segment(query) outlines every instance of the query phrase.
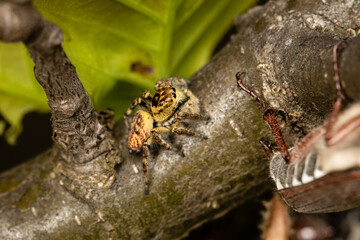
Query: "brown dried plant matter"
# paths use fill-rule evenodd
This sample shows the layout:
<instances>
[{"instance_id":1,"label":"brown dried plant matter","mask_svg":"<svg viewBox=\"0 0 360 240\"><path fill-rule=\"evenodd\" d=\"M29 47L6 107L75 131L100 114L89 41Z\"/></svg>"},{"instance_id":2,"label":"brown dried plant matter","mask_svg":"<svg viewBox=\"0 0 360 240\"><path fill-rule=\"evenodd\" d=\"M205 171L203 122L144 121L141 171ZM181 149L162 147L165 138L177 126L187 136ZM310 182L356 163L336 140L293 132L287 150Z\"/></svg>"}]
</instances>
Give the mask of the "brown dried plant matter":
<instances>
[{"instance_id":1,"label":"brown dried plant matter","mask_svg":"<svg viewBox=\"0 0 360 240\"><path fill-rule=\"evenodd\" d=\"M275 195L269 202L265 202L264 205L266 209L263 213L263 221L259 228L262 230L261 240L288 240L290 235L290 223L291 225L290 218L288 212L287 206L283 202L279 196Z\"/></svg>"}]
</instances>

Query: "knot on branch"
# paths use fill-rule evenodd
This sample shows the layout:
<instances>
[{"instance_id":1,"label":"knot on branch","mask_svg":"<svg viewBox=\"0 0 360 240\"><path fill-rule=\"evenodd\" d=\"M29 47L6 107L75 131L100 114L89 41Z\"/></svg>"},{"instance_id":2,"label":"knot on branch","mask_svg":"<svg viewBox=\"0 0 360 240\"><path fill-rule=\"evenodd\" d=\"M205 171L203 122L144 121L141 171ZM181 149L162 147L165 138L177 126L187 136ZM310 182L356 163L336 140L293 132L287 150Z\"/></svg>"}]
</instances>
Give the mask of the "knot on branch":
<instances>
[{"instance_id":1,"label":"knot on branch","mask_svg":"<svg viewBox=\"0 0 360 240\"><path fill-rule=\"evenodd\" d=\"M52 55L56 51L63 41L63 37L61 29L57 26L53 24L42 19L42 23L39 23L39 27L33 31L29 38L27 38L24 42L27 46L30 52L30 49L38 51L45 57L53 57ZM66 59L71 65L71 63L67 58L66 55L64 60L66 63ZM61 54L61 51L57 54Z\"/></svg>"},{"instance_id":2,"label":"knot on branch","mask_svg":"<svg viewBox=\"0 0 360 240\"><path fill-rule=\"evenodd\" d=\"M52 114L53 139L60 150L62 160L59 164L57 170L64 186L78 195L84 196L88 196L89 190L111 186L115 178L115 166L120 163L120 158L112 136L111 131L107 129L106 124L100 121L99 114L92 109L91 102L78 77L75 68L67 57L62 48L57 42L60 38L55 37L57 32L47 28L43 28L50 34L41 34L41 36L47 36L51 39L40 37L28 44L29 51L35 63L35 76L45 91ZM44 44L38 39L46 39Z\"/></svg>"},{"instance_id":3,"label":"knot on branch","mask_svg":"<svg viewBox=\"0 0 360 240\"><path fill-rule=\"evenodd\" d=\"M74 195L88 200L91 199L94 190L99 190L105 188L109 188L113 183L115 179L116 170L115 169L116 165L120 164L120 160L118 151L111 142L109 145L105 146L107 150L94 158L89 162L83 163L76 163L63 161L59 162L55 169L55 171L60 179L59 183L64 186L67 190L71 191ZM63 156L64 160L68 156Z\"/></svg>"},{"instance_id":4,"label":"knot on branch","mask_svg":"<svg viewBox=\"0 0 360 240\"><path fill-rule=\"evenodd\" d=\"M61 179L60 184L78 196L90 199L92 191L98 189L107 188L111 186L115 179L115 169L117 165L121 163L120 156L112 135L112 129L108 129L106 124L100 120L102 120L98 113L92 110L87 114L82 114L81 110L74 115L66 119L55 119L53 114L53 139L60 149L60 155L62 160L58 164L55 171Z\"/></svg>"}]
</instances>

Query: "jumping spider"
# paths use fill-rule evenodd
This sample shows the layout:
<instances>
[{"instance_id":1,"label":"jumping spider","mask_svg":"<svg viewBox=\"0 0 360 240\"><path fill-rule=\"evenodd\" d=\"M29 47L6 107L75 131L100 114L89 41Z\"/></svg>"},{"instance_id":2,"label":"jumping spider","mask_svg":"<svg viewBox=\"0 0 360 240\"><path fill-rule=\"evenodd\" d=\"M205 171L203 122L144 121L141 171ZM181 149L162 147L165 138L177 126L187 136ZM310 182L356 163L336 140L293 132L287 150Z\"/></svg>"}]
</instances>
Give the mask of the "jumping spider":
<instances>
[{"instance_id":1,"label":"jumping spider","mask_svg":"<svg viewBox=\"0 0 360 240\"><path fill-rule=\"evenodd\" d=\"M187 87L186 79L173 77L161 80L156 83L154 87L156 91L153 97L149 92L144 92L141 97L134 100L124 115L125 121L127 124L127 119L136 106L140 105L143 109L136 112L132 119L128 140L129 153L134 154L138 154L142 152L143 162L143 170L145 186L145 194L149 193L149 181L147 175L148 158L150 145L155 141L167 150L172 150L178 153L178 150L170 146L161 136L171 134L171 133L202 137L201 135L182 127L181 120L190 119L202 120L209 118L200 114L199 101Z\"/></svg>"}]
</instances>

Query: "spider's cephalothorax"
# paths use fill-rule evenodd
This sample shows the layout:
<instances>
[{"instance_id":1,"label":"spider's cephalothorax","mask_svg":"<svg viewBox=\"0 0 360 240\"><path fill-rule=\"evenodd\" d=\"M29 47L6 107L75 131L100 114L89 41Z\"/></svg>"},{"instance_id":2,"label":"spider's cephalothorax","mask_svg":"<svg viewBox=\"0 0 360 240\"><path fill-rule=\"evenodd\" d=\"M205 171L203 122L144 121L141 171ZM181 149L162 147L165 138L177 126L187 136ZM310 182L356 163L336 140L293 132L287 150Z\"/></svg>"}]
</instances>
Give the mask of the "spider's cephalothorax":
<instances>
[{"instance_id":1,"label":"spider's cephalothorax","mask_svg":"<svg viewBox=\"0 0 360 240\"><path fill-rule=\"evenodd\" d=\"M128 145L130 153L142 153L143 159L143 167L145 186L145 194L147 194L149 182L147 176L147 165L150 145L155 141L159 143L163 147L168 150L178 151L169 145L162 137L162 135L167 135L171 133L202 137L200 135L182 127L181 120L192 119L202 120L207 118L200 114L199 101L187 87L185 79L181 78L168 78L159 81L155 85L156 92L153 97L149 92L144 92L141 97L134 100L125 114L123 118L127 119L136 106L139 105L144 109L136 112L132 119L128 141Z\"/></svg>"}]
</instances>

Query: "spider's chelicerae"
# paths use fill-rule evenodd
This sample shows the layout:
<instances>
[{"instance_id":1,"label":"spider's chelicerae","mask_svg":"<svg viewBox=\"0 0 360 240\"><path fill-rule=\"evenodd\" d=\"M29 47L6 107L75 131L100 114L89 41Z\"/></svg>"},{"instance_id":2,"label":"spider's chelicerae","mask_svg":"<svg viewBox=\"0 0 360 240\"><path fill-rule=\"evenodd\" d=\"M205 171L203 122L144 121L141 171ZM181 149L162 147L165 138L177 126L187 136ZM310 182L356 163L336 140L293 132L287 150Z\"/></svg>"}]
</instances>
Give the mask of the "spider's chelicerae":
<instances>
[{"instance_id":1,"label":"spider's chelicerae","mask_svg":"<svg viewBox=\"0 0 360 240\"><path fill-rule=\"evenodd\" d=\"M154 87L156 91L153 97L149 92L144 92L140 98L135 99L126 112L124 116L126 120L138 104L144 110L138 110L134 115L131 122L128 143L129 150L131 154L138 154L142 152L143 160L143 168L145 187L145 194L148 194L149 188L149 181L147 175L147 169L149 152L149 148L154 141L158 143L167 150L179 151L172 147L163 139L162 135L175 134L182 134L190 136L202 136L191 130L183 128L181 120L192 119L200 120L209 118L200 114L199 101L187 87L186 79L173 77L161 80L156 83Z\"/></svg>"}]
</instances>

